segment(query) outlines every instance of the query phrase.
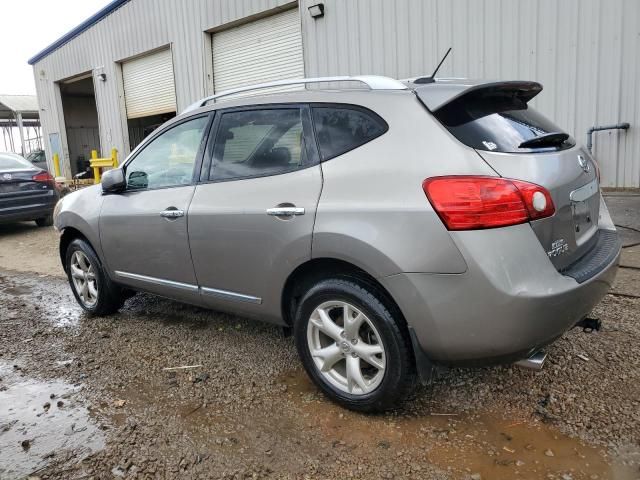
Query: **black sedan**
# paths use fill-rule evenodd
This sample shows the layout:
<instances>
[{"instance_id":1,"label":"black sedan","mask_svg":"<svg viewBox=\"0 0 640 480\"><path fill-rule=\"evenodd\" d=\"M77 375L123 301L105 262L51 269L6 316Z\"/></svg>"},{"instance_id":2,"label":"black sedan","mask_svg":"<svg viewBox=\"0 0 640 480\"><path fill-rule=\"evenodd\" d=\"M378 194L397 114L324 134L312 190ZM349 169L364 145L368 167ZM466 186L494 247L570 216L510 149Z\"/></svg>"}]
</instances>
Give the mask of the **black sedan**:
<instances>
[{"instance_id":1,"label":"black sedan","mask_svg":"<svg viewBox=\"0 0 640 480\"><path fill-rule=\"evenodd\" d=\"M11 153L0 153L0 223L34 220L38 226L51 226L53 210L59 198L54 179L49 172L35 166L21 156Z\"/></svg>"}]
</instances>

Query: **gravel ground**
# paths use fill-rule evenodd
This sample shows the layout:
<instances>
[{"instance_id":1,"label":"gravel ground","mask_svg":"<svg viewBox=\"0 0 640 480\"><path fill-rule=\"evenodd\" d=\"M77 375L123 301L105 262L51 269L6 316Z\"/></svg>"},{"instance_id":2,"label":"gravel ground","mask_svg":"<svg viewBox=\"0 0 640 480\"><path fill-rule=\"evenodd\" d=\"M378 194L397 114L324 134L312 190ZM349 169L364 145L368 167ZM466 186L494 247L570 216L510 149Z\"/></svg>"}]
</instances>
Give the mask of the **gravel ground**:
<instances>
[{"instance_id":1,"label":"gravel ground","mask_svg":"<svg viewBox=\"0 0 640 480\"><path fill-rule=\"evenodd\" d=\"M32 255L32 272L16 272L6 261L16 262L7 249L23 243L42 252L52 251L50 232L23 227L0 240L0 479L22 478L28 474L43 478L358 478L499 479L640 479L640 297L625 293L640 271L628 267L614 290L620 293L606 296L594 312L604 323L602 332L586 334L574 329L548 349L549 357L542 372L531 372L512 367L448 371L429 387L422 387L397 411L375 416L350 413L328 402L302 373L292 340L275 327L140 294L129 300L118 316L91 319L80 312L63 277L44 275L55 263L38 267L37 255ZM632 268L639 259L639 253L626 248L624 262ZM163 369L188 365L196 368L168 371Z\"/></svg>"},{"instance_id":2,"label":"gravel ground","mask_svg":"<svg viewBox=\"0 0 640 480\"><path fill-rule=\"evenodd\" d=\"M342 410L325 400L301 373L291 338L285 338L277 328L144 295L131 298L120 316L90 319L79 312L62 279L6 272L0 277L4 297L1 306L0 367L0 405L15 387L32 381L41 386L33 403L13 397L18 423L0 421L0 445L9 457L0 457L0 478L15 478L44 466L38 474L44 478L110 478L121 475L130 478L473 478L585 478L640 479L640 362L638 355L640 300L608 295L596 310L606 326L600 333L586 334L573 330L549 349L550 361L542 372L535 373L507 367L446 372L432 387L419 389L414 398L396 412L378 416L364 416ZM74 392L62 409L73 408L76 431L50 415L57 412L56 400L70 390ZM87 452L84 437L68 442L89 424L95 432L97 448ZM19 410L43 409L41 417L24 421ZM47 437L37 428L44 421L60 427ZM165 367L203 365L193 369L164 372ZM22 440L29 440L37 456L21 447ZM76 410L86 410L85 419ZM35 450L41 442L47 449Z\"/></svg>"},{"instance_id":3,"label":"gravel ground","mask_svg":"<svg viewBox=\"0 0 640 480\"><path fill-rule=\"evenodd\" d=\"M53 227L37 227L35 222L22 222L11 224L0 224L0 268L24 272L36 272L42 274L64 276L58 251L58 235Z\"/></svg>"}]
</instances>

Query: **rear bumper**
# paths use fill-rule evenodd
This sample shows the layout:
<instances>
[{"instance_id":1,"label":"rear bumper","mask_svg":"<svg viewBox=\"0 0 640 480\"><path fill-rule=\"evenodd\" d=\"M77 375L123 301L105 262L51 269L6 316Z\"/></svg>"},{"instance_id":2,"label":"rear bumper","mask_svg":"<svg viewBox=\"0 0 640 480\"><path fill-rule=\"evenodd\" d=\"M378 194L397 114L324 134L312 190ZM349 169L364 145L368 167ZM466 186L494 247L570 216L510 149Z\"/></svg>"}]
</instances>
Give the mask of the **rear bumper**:
<instances>
[{"instance_id":1,"label":"rear bumper","mask_svg":"<svg viewBox=\"0 0 640 480\"><path fill-rule=\"evenodd\" d=\"M55 190L51 190L49 193L23 197L19 203L14 201L9 205L4 205L0 202L0 222L3 223L33 220L50 215L52 214L59 197Z\"/></svg>"},{"instance_id":2,"label":"rear bumper","mask_svg":"<svg viewBox=\"0 0 640 480\"><path fill-rule=\"evenodd\" d=\"M525 225L484 231L452 232L452 236L467 262L469 270L462 274L433 274L405 273L379 279L396 300L426 355L436 363L452 365L475 365L511 362L525 357L555 340L588 314L607 292L615 279L620 251L619 241L614 246L615 250L606 265L601 265L596 274L581 283L555 269L529 226Z\"/></svg>"}]
</instances>

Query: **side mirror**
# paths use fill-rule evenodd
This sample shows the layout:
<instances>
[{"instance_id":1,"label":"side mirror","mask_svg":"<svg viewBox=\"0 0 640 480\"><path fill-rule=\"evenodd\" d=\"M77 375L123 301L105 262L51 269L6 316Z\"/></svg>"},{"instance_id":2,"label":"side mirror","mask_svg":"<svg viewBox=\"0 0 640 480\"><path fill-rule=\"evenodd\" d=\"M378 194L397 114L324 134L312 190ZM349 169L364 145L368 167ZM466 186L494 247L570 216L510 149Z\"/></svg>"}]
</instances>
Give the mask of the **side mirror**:
<instances>
[{"instance_id":1,"label":"side mirror","mask_svg":"<svg viewBox=\"0 0 640 480\"><path fill-rule=\"evenodd\" d=\"M126 187L126 182L124 170L121 168L117 168L106 171L102 176L101 183L103 193L117 193L123 191Z\"/></svg>"}]
</instances>

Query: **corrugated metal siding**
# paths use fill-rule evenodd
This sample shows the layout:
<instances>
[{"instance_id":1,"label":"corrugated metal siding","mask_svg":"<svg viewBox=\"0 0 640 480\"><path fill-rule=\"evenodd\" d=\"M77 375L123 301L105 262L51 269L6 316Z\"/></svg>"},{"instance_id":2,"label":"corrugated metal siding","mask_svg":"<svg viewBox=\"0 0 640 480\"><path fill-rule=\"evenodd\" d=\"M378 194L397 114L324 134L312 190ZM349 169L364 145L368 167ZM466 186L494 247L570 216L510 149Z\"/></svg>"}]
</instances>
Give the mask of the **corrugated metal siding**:
<instances>
[{"instance_id":1,"label":"corrugated metal siding","mask_svg":"<svg viewBox=\"0 0 640 480\"><path fill-rule=\"evenodd\" d=\"M127 118L136 118L172 112L176 112L176 96L171 49L166 49L127 61L122 64L123 86Z\"/></svg>"},{"instance_id":2,"label":"corrugated metal siding","mask_svg":"<svg viewBox=\"0 0 640 480\"><path fill-rule=\"evenodd\" d=\"M52 133L59 132L62 144L66 146L66 135L63 125L58 87L55 82L92 70L94 74L106 73L107 82L95 81L96 98L100 127L100 141L106 151L115 146L123 155L129 152L122 87L122 73L118 62L171 44L173 53L177 106L179 111L209 92L210 72L206 71L205 57L210 57L210 34L205 32L244 18L267 13L276 8L285 7L291 4L291 0L132 0L51 54L34 64L34 72L37 94L40 102L41 116L45 139ZM63 148L66 166L64 171L68 171L68 149ZM47 158L51 158L50 145L46 142Z\"/></svg>"},{"instance_id":3,"label":"corrugated metal siding","mask_svg":"<svg viewBox=\"0 0 640 480\"><path fill-rule=\"evenodd\" d=\"M311 18L306 9L317 0L300 0L302 31L306 75L381 74L401 78L430 73L448 47L455 49L443 67L441 76L539 80L546 88L536 100L536 106L583 142L589 125L629 121L632 127L628 132L597 133L595 139L595 153L602 166L604 186L640 187L640 47L640 0L324 0L325 16L317 20ZM107 82L95 82L102 143L106 149L113 146L125 152L129 149L123 125L124 108L118 83L120 73L115 62L167 45L172 44L178 111L212 90L210 36L206 31L289 4L289 0L133 0L33 66L45 135L59 131L60 106L54 82L90 70L107 75Z\"/></svg>"},{"instance_id":4,"label":"corrugated metal siding","mask_svg":"<svg viewBox=\"0 0 640 480\"><path fill-rule=\"evenodd\" d=\"M306 75L382 74L398 78L405 78L430 73L449 46L453 47L453 52L440 71L439 76L499 79L528 79L540 81L546 88L534 102L536 107L573 135L581 143L586 143L586 131L590 126L628 121L632 128L626 132L602 132L594 135L595 155L602 166L604 186L640 187L640 42L640 0L325 0L325 17L315 21L307 14L302 15ZM316 0L302 0L301 10L305 11Z\"/></svg>"}]
</instances>

